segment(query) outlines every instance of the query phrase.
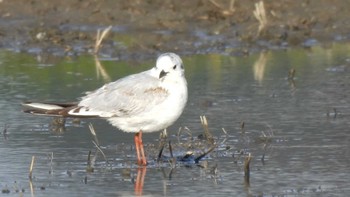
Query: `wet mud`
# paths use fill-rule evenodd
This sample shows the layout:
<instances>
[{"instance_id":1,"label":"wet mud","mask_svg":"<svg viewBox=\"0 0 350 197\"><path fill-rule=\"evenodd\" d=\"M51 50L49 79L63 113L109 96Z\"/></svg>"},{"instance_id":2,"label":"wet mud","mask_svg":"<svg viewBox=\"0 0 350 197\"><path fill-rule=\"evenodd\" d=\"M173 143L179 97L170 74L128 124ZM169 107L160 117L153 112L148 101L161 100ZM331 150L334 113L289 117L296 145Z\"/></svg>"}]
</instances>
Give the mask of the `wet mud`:
<instances>
[{"instance_id":1,"label":"wet mud","mask_svg":"<svg viewBox=\"0 0 350 197\"><path fill-rule=\"evenodd\" d=\"M104 41L99 55L107 58L136 59L145 57L167 51L173 51L181 54L216 53L234 55L244 55L267 49L282 49L296 46L305 47L337 41L349 40L348 0L338 0L334 1L322 0L315 1L289 0L282 1L276 0L263 1L263 10L257 11L258 1L233 1L215 0L205 1L201 0L180 2L159 0L151 1L115 1L111 0L99 1L88 0L84 1L76 0L47 1L31 0L17 0L9 1L5 0L0 2L0 47L20 52L27 52L35 54L51 54L59 56L72 56L92 52L97 30L112 26L111 34Z\"/></svg>"}]
</instances>

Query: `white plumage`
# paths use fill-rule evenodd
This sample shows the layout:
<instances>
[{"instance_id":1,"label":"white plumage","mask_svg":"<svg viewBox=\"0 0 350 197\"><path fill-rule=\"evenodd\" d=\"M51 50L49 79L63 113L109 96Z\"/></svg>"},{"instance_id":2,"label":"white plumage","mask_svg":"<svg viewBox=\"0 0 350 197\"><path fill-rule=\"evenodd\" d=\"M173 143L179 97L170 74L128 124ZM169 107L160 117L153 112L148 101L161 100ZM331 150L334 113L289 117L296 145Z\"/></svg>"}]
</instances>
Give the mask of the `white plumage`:
<instances>
[{"instance_id":1,"label":"white plumage","mask_svg":"<svg viewBox=\"0 0 350 197\"><path fill-rule=\"evenodd\" d=\"M141 130L144 132L150 132L162 130L173 124L181 114L187 102L187 83L184 74L184 68L183 63L180 57L173 53L164 53L158 57L155 67L143 72L127 76L116 81L109 83L94 91L90 92L77 103L62 104L56 103L46 103L28 102L23 104L26 108L26 112L35 114L56 116L79 117L98 117L105 118L113 125L126 132L138 132Z\"/></svg>"}]
</instances>

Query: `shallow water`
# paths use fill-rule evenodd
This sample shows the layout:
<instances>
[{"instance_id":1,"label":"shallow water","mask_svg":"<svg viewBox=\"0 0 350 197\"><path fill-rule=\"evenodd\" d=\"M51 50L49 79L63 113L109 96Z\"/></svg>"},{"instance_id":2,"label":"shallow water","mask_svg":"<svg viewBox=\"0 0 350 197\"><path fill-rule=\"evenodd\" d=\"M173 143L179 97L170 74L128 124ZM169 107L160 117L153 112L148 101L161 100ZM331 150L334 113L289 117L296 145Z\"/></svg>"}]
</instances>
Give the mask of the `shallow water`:
<instances>
[{"instance_id":1,"label":"shallow water","mask_svg":"<svg viewBox=\"0 0 350 197\"><path fill-rule=\"evenodd\" d=\"M65 127L54 126L52 118L36 116L22 113L20 103L29 100L70 102L83 95L82 92L92 90L111 80L147 69L154 63L154 59L144 62L132 61L102 60L99 68L91 56L81 56L74 59L30 55L0 51L0 148L0 186L3 192L18 196L22 191L25 196L122 196L137 195L162 196L211 196L216 195L229 196L284 196L309 195L344 196L350 192L349 164L350 152L350 44L336 44L326 47L317 46L307 49L297 49L264 53L243 57L236 57L212 54L183 57L190 93L187 107L180 119L168 130L169 138L173 145L174 154L183 156L188 149L198 156L210 147L196 137L204 132L198 116L206 114L209 124L209 128L218 146L214 151L200 161L200 165L177 163L173 170L168 162L158 164L155 162L159 148L159 133L143 135L150 164L147 168L138 168L135 164L135 154L133 148L133 135L118 131L103 120L83 120L77 123L70 119L66 121ZM92 123L96 131L101 148L107 156L108 164L92 143L93 138L87 126ZM244 181L243 161L249 152L252 156L250 178L250 183ZM86 172L89 151L97 156L94 166L94 172ZM29 167L32 156L36 156L32 182L28 179ZM143 187L135 187L139 182L138 176L145 175ZM294 79L288 79L288 72L292 68L296 70ZM182 130L178 138L179 127L187 127L190 131ZM164 155L170 155L166 146ZM240 129L243 121L244 128Z\"/></svg>"}]
</instances>

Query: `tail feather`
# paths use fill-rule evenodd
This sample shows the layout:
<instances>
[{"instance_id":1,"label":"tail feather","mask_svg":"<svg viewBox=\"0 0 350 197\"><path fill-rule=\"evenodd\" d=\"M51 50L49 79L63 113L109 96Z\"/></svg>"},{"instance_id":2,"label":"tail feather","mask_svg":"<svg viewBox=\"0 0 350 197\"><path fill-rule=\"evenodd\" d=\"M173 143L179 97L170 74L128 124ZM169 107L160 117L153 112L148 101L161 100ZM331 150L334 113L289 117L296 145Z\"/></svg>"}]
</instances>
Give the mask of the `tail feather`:
<instances>
[{"instance_id":1,"label":"tail feather","mask_svg":"<svg viewBox=\"0 0 350 197\"><path fill-rule=\"evenodd\" d=\"M23 107L24 107L23 112L38 115L51 116L68 117L89 118L99 117L106 118L114 117L116 115L112 112L107 112L96 110L90 109L89 107L79 106L78 103L52 103L46 102L48 103L30 102L29 102L22 103Z\"/></svg>"},{"instance_id":2,"label":"tail feather","mask_svg":"<svg viewBox=\"0 0 350 197\"><path fill-rule=\"evenodd\" d=\"M78 112L79 111L81 107L76 104L78 103L48 103L30 102L29 102L22 103L23 108L24 106L23 112L38 115L50 116L69 117L97 117L93 115L85 116L87 115L81 115L78 113L74 114L74 112Z\"/></svg>"}]
</instances>

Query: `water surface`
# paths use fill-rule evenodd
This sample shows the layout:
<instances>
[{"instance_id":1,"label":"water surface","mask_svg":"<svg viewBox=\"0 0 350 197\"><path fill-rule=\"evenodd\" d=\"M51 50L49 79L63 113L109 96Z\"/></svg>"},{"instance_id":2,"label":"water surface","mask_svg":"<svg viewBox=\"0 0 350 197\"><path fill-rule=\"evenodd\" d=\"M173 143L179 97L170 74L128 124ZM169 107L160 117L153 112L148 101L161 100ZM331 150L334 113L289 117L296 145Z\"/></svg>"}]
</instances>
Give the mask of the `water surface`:
<instances>
[{"instance_id":1,"label":"water surface","mask_svg":"<svg viewBox=\"0 0 350 197\"><path fill-rule=\"evenodd\" d=\"M20 103L27 100L44 101L74 101L86 91L94 90L109 81L150 68L155 60L141 62L137 61L100 60L100 67L91 56L81 56L74 59L43 56L32 56L24 54L0 51L0 123L1 130L0 145L0 186L3 191L17 197L20 193L37 196L127 196L142 193L136 187L138 180L137 175L145 174L142 194L153 196L211 196L216 195L229 196L280 196L311 195L344 196L350 192L349 164L350 152L350 44L335 44L327 47L316 46L308 49L297 49L256 54L245 57L237 57L213 54L189 56L183 56L189 88L189 99L187 107L179 120L168 129L169 138L172 142L175 155L182 155L191 150L197 156L208 149L207 144L196 137L204 132L198 116L205 115L209 123L209 128L218 146L214 151L200 161L200 165L185 165L179 162L173 170L168 162L159 164L155 162L159 148L159 132L145 135L146 151L151 164L144 169L135 166L135 154L133 148L133 134L124 133L109 125L106 121L91 119L77 122L68 118L64 128L55 126L52 122L53 118L36 116L22 113ZM108 162L99 154L92 142L93 138L88 128L89 123L93 123L102 149L106 155ZM243 160L248 153L252 154L250 183L244 181ZM93 155L98 154L93 172L86 172L88 154L90 150ZM32 181L27 177L32 156L36 157ZM180 127L186 127L191 132L182 131L179 139L177 135ZM295 69L295 76L288 78L288 71ZM169 155L167 147L164 154ZM244 121L244 130L240 128Z\"/></svg>"}]
</instances>

